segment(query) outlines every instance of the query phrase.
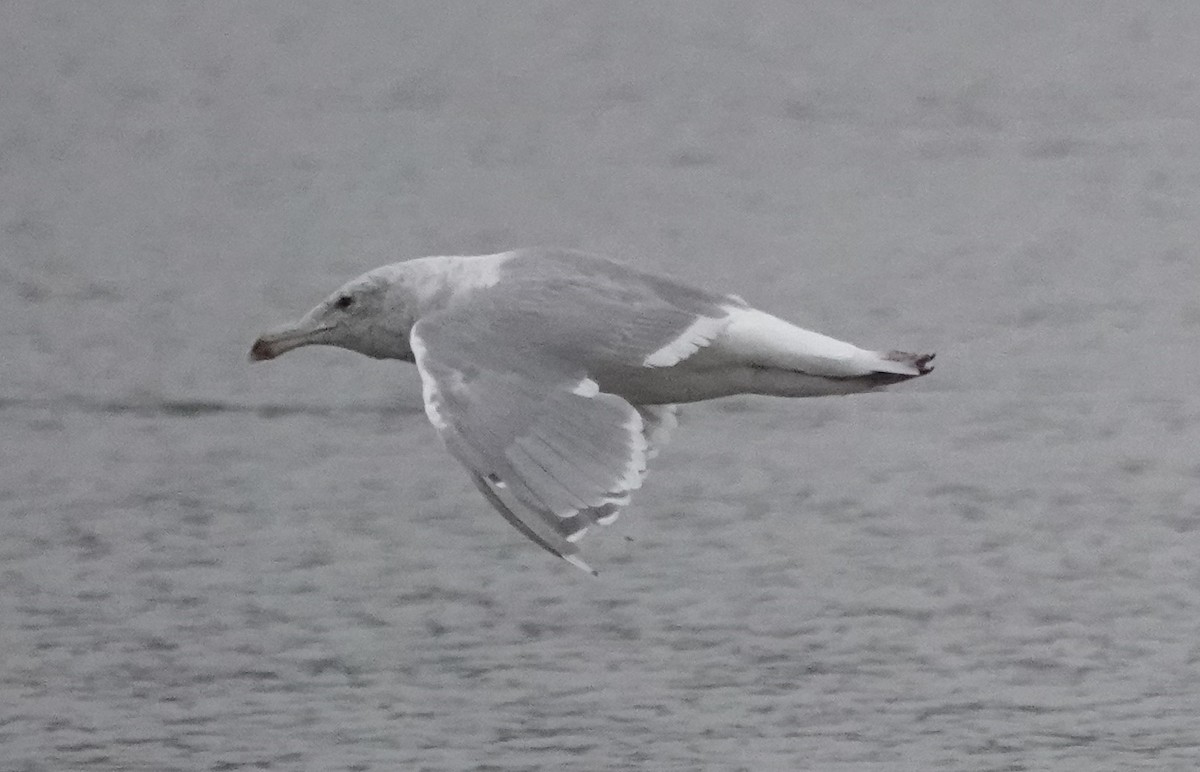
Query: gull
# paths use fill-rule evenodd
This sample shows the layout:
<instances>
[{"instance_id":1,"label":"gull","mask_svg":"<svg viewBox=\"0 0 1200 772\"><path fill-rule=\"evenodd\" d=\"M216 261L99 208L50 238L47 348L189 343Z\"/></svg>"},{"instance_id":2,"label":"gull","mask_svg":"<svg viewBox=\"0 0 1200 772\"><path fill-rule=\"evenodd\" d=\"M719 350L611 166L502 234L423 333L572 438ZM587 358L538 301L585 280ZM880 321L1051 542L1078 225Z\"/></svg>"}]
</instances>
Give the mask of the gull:
<instances>
[{"instance_id":1,"label":"gull","mask_svg":"<svg viewBox=\"0 0 1200 772\"><path fill-rule=\"evenodd\" d=\"M415 364L420 375L425 413L451 454L465 466L477 489L508 522L543 549L592 574L575 544L592 525L611 523L645 478L648 463L662 448L676 424L677 405L739 394L807 397L872 391L929 373L933 355L869 350L797 326L752 307L736 295L712 292L590 253L560 249L523 249L488 255L423 257L379 267L347 282L297 321L270 330L254 341L249 358L267 361L304 345L336 346L379 359L396 359Z\"/></svg>"}]
</instances>

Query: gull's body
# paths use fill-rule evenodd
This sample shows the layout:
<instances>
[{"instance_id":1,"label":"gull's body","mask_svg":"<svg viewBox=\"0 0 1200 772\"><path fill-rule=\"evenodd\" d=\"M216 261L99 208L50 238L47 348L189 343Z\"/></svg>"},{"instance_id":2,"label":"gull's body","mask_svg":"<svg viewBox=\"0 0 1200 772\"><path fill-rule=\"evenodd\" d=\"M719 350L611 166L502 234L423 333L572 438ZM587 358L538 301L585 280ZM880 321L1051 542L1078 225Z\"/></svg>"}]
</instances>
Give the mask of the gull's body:
<instances>
[{"instance_id":1,"label":"gull's body","mask_svg":"<svg viewBox=\"0 0 1200 772\"><path fill-rule=\"evenodd\" d=\"M493 255L422 258L381 267L350 281L299 321L262 335L251 350L252 359L270 359L303 344L335 345L376 357L414 361L420 372L427 415L451 451L467 468L480 491L517 529L549 551L585 569L574 543L593 522L608 523L644 478L647 462L661 448L675 422L675 404L746 393L788 397L806 397L868 391L925 374L932 356L870 351L799 327L749 306L737 296L712 293L592 255L566 250L521 250Z\"/></svg>"}]
</instances>

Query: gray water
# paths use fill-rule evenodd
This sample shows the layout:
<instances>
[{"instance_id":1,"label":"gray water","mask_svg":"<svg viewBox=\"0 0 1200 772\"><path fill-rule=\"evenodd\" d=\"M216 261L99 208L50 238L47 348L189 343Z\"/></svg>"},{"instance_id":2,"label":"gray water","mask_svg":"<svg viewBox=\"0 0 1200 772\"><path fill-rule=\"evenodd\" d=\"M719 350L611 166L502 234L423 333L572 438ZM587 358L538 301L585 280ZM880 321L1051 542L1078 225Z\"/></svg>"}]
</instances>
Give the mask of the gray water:
<instances>
[{"instance_id":1,"label":"gray water","mask_svg":"<svg viewBox=\"0 0 1200 772\"><path fill-rule=\"evenodd\" d=\"M0 770L852 770L1193 769L1200 758L1200 259L1195 245L1200 179L1200 5L1173 4L534 5L8 2L0 10ZM305 310L352 274L398 258L540 245L583 247L743 295L757 306L866 346L939 351L935 374L879 395L808 401L735 399L687 408L675 440L622 520L583 542L596 580L535 549L485 505L425 422L413 368L312 348L260 366L245 361L256 333Z\"/></svg>"}]
</instances>

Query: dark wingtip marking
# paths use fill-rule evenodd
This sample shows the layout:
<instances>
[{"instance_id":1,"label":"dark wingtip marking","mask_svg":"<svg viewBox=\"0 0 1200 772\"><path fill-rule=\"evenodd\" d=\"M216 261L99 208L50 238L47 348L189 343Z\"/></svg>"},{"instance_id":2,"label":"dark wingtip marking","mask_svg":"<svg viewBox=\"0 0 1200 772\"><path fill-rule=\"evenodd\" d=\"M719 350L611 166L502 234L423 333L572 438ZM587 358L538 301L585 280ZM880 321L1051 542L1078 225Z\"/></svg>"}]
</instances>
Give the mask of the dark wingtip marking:
<instances>
[{"instance_id":1,"label":"dark wingtip marking","mask_svg":"<svg viewBox=\"0 0 1200 772\"><path fill-rule=\"evenodd\" d=\"M276 354L270 344L262 338L258 338L254 343L249 353L249 361L266 361L275 358Z\"/></svg>"},{"instance_id":2,"label":"dark wingtip marking","mask_svg":"<svg viewBox=\"0 0 1200 772\"><path fill-rule=\"evenodd\" d=\"M933 353L918 355L900 351L889 351L884 358L894 361L912 365L918 370L917 374L909 377L916 377L916 375L925 375L934 368L928 364L937 356Z\"/></svg>"},{"instance_id":3,"label":"dark wingtip marking","mask_svg":"<svg viewBox=\"0 0 1200 772\"><path fill-rule=\"evenodd\" d=\"M934 369L929 363L936 355L932 353L921 355L898 351L890 351L883 355L885 359L913 366L918 372L905 374L888 372L874 372L862 378L867 382L876 387L898 383L928 374Z\"/></svg>"}]
</instances>

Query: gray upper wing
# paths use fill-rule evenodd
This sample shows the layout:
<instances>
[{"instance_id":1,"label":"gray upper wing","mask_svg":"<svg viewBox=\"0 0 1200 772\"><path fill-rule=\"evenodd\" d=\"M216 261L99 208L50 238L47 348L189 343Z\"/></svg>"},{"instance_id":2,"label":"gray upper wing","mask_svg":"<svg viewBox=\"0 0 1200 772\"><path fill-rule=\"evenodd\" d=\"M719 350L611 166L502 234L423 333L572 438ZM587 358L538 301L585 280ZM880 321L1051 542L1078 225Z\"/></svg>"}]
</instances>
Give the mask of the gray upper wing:
<instances>
[{"instance_id":1,"label":"gray upper wing","mask_svg":"<svg viewBox=\"0 0 1200 772\"><path fill-rule=\"evenodd\" d=\"M598 256L567 250L523 250L501 268L501 279L496 285L471 296L464 316L488 323L488 330L508 343L555 355L585 368L593 376L607 368L672 366L708 343L728 325L728 307L744 307L744 301L734 296L716 294Z\"/></svg>"}]
</instances>

